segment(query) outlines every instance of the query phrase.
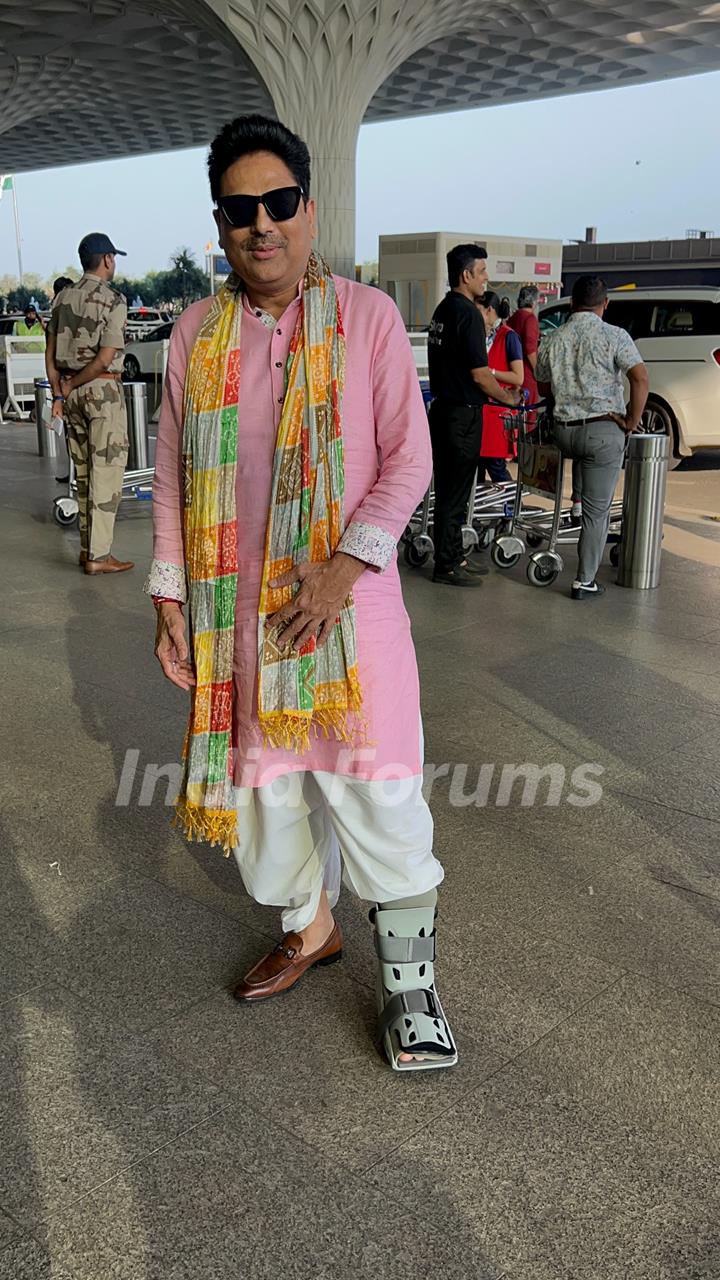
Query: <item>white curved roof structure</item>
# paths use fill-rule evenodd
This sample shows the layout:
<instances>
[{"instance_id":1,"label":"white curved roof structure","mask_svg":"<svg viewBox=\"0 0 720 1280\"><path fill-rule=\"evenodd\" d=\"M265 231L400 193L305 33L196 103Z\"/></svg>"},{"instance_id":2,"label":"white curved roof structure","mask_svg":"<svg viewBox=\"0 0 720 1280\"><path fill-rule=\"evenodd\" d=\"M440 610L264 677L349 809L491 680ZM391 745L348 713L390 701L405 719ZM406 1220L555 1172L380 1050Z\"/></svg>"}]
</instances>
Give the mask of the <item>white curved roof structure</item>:
<instances>
[{"instance_id":1,"label":"white curved roof structure","mask_svg":"<svg viewBox=\"0 0 720 1280\"><path fill-rule=\"evenodd\" d=\"M9 172L206 144L224 121L247 110L275 114L306 137L313 151L324 238L335 261L351 252L354 203L354 154L361 122L567 94L697 73L720 68L720 4L696 5L687 0L636 0L632 7L617 0L514 0L502 5L464 0L4 0L0 9L0 171Z\"/></svg>"}]
</instances>

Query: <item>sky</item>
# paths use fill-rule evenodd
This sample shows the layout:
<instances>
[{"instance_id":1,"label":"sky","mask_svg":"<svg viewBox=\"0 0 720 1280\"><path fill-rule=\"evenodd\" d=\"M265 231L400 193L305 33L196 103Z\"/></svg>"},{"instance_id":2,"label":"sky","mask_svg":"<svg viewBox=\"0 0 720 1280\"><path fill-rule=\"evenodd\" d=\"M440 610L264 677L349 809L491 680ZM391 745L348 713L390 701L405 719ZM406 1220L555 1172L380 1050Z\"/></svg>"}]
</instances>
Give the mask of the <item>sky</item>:
<instances>
[{"instance_id":1,"label":"sky","mask_svg":"<svg viewBox=\"0 0 720 1280\"><path fill-rule=\"evenodd\" d=\"M376 260L379 234L439 230L570 239L583 238L586 226L597 226L600 240L683 237L688 228L720 230L720 72L645 86L363 126L360 136L357 169L357 261ZM191 150L21 174L17 179L24 269L48 277L74 262L77 242L89 230L106 230L128 254L124 272L132 278L166 266L172 250L187 244L202 261L205 245L215 235L205 174L205 149ZM0 201L0 275L17 270L11 200Z\"/></svg>"}]
</instances>

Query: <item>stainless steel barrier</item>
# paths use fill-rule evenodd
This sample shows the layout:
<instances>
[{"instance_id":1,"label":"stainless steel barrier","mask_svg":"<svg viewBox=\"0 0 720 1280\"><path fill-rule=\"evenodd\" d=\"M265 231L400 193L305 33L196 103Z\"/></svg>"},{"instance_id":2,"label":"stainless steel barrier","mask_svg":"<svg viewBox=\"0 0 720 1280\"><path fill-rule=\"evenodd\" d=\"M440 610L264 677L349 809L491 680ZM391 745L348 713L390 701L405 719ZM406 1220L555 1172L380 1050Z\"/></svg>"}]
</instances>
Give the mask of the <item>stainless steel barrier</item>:
<instances>
[{"instance_id":1,"label":"stainless steel barrier","mask_svg":"<svg viewBox=\"0 0 720 1280\"><path fill-rule=\"evenodd\" d=\"M129 447L127 471L140 471L148 468L148 417L147 388L145 382L128 382L123 384L126 404Z\"/></svg>"},{"instance_id":2,"label":"stainless steel barrier","mask_svg":"<svg viewBox=\"0 0 720 1280\"><path fill-rule=\"evenodd\" d=\"M57 433L49 426L52 408L52 392L48 379L34 379L35 411L38 451L39 456L50 458L56 458L60 452L60 439Z\"/></svg>"},{"instance_id":3,"label":"stainless steel barrier","mask_svg":"<svg viewBox=\"0 0 720 1280\"><path fill-rule=\"evenodd\" d=\"M632 434L628 440L625 474L622 527L619 561L618 584L625 587L640 589L652 589L658 586L660 579L662 534L670 442L669 436L664 434Z\"/></svg>"}]
</instances>

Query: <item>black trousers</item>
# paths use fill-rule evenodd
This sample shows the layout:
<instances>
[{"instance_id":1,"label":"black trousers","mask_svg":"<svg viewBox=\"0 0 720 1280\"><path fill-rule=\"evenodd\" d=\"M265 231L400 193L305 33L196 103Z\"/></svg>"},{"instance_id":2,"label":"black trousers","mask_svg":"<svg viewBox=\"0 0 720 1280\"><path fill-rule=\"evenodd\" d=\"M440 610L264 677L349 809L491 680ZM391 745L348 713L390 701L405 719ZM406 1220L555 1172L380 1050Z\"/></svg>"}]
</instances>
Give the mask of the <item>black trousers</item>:
<instances>
[{"instance_id":1,"label":"black trousers","mask_svg":"<svg viewBox=\"0 0 720 1280\"><path fill-rule=\"evenodd\" d=\"M511 480L512 478L509 472L505 458L490 458L481 456L479 460L478 477L478 482L484 482L486 478L486 470L489 475L492 483L497 484Z\"/></svg>"},{"instance_id":2,"label":"black trousers","mask_svg":"<svg viewBox=\"0 0 720 1280\"><path fill-rule=\"evenodd\" d=\"M435 566L438 571L446 571L456 568L464 558L461 529L464 523L474 476L478 466L482 427L482 408L435 400L431 403L429 415L433 460L435 504L433 537Z\"/></svg>"}]
</instances>

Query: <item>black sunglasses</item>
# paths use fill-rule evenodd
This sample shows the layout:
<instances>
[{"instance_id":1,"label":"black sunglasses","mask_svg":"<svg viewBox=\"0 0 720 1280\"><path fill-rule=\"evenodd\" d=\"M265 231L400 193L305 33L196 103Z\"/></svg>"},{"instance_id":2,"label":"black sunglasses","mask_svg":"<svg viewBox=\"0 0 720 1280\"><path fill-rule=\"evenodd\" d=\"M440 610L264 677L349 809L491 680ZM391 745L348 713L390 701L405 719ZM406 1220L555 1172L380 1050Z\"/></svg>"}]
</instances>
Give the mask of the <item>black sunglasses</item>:
<instances>
[{"instance_id":1,"label":"black sunglasses","mask_svg":"<svg viewBox=\"0 0 720 1280\"><path fill-rule=\"evenodd\" d=\"M300 202L304 197L304 191L299 185L274 189L258 196L248 195L231 195L218 197L217 204L228 223L235 228L246 228L254 222L258 205L262 204L270 218L277 222L288 221L296 215Z\"/></svg>"}]
</instances>

